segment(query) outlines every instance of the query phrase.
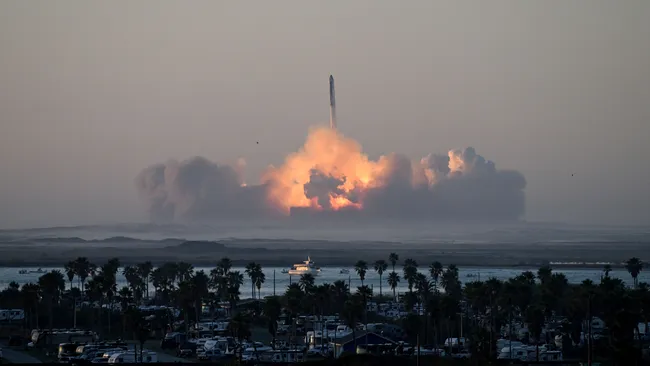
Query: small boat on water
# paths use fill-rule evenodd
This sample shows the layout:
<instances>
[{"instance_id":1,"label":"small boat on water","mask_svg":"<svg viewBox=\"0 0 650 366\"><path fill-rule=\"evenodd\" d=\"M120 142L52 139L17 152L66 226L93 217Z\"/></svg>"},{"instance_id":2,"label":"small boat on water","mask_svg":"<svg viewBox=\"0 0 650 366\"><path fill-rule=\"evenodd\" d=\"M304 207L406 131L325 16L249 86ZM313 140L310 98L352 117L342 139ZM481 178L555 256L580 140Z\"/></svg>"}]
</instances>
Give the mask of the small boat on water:
<instances>
[{"instance_id":1,"label":"small boat on water","mask_svg":"<svg viewBox=\"0 0 650 366\"><path fill-rule=\"evenodd\" d=\"M313 260L312 262L309 256L308 259L302 263L294 264L287 274L294 275L300 275L304 274L309 273L315 276L319 274L321 270L320 268L315 266Z\"/></svg>"},{"instance_id":2,"label":"small boat on water","mask_svg":"<svg viewBox=\"0 0 650 366\"><path fill-rule=\"evenodd\" d=\"M286 269L284 269L280 272L284 274L286 274L290 272Z\"/></svg>"},{"instance_id":3,"label":"small boat on water","mask_svg":"<svg viewBox=\"0 0 650 366\"><path fill-rule=\"evenodd\" d=\"M342 269L341 269L339 273L342 274L348 274L350 273L349 269L344 269L346 268Z\"/></svg>"},{"instance_id":4,"label":"small boat on water","mask_svg":"<svg viewBox=\"0 0 650 366\"><path fill-rule=\"evenodd\" d=\"M40 268L37 269L39 270L30 270L30 271L23 269L18 272L20 274L42 274L46 272Z\"/></svg>"}]
</instances>

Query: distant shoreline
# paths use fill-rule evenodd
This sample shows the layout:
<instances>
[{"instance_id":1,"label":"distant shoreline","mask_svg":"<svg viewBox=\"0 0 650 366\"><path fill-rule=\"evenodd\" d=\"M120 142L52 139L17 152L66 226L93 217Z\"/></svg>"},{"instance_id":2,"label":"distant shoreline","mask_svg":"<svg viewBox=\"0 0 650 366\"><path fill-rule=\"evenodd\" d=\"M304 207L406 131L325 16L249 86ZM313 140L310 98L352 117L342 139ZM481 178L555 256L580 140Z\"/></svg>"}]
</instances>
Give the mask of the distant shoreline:
<instances>
[{"instance_id":1,"label":"distant shoreline","mask_svg":"<svg viewBox=\"0 0 650 366\"><path fill-rule=\"evenodd\" d=\"M508 269L534 269L542 267L545 264L524 264L502 263L480 263L466 262L459 264L452 262L446 263L442 262L443 265L455 264L459 267L464 268L485 268ZM28 261L17 263L14 261L6 261L0 260L0 268L29 268L58 269L62 268L65 262L59 263L56 261ZM580 269L598 269L602 270L605 264L549 264L551 268ZM265 267L286 268L290 267L291 263L275 261L272 260L268 261L256 261ZM215 267L219 257L212 261L185 261L191 264L196 268L203 267ZM321 263L318 264L323 268L332 267L353 267L355 263ZM146 259L136 260L131 258L120 261L122 265L134 265L146 261ZM233 266L241 268L253 260L233 260ZM161 261L152 261L155 267L172 260L163 260ZM624 268L624 264L609 264L614 269L620 269ZM429 262L419 263L422 268L428 268ZM397 264L396 270L401 271L401 265ZM371 267L372 263L367 261ZM102 263L98 261L97 264Z\"/></svg>"}]
</instances>

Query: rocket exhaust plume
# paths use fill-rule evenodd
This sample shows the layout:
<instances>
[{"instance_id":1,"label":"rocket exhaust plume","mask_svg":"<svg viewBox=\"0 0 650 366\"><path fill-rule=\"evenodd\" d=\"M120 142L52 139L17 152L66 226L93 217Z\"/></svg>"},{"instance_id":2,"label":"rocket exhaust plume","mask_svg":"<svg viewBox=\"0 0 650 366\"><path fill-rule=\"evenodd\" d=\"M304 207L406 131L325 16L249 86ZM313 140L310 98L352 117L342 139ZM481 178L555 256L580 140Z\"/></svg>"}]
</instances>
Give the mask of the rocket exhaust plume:
<instances>
[{"instance_id":1,"label":"rocket exhaust plume","mask_svg":"<svg viewBox=\"0 0 650 366\"><path fill-rule=\"evenodd\" d=\"M524 214L526 180L518 171L498 170L494 163L477 154L471 147L442 154L431 154L420 160L412 160L403 155L392 153L373 160L363 153L361 145L353 139L342 135L338 130L325 127L318 127L311 130L303 146L296 152L289 154L281 165L269 167L258 184L245 185L240 175L244 167L241 162L239 168L228 165L217 164L200 157L154 165L143 170L136 180L139 195L147 205L152 219L156 221L185 220L197 221L228 218L240 219L244 218L311 215L320 213L345 218L353 217L403 219L481 220L518 219Z\"/></svg>"},{"instance_id":2,"label":"rocket exhaust plume","mask_svg":"<svg viewBox=\"0 0 650 366\"><path fill-rule=\"evenodd\" d=\"M334 83L334 79L332 75L330 75L329 80L329 84L330 106L330 128L334 130L337 128L336 117L335 91Z\"/></svg>"},{"instance_id":3,"label":"rocket exhaust plume","mask_svg":"<svg viewBox=\"0 0 650 366\"><path fill-rule=\"evenodd\" d=\"M329 82L330 104L330 129L323 126L311 129L303 146L296 152L289 154L280 166L270 166L264 173L259 184L248 185L242 179L245 161L241 160L235 165L217 164L201 157L153 165L141 171L135 180L139 196L147 204L152 220L156 221L289 216L322 212L333 215L356 215L360 217L401 219L410 218L465 219L518 219L524 214L526 178L517 171L497 170L495 164L479 155L470 147L460 150L451 150L444 154L431 154L419 160L412 160L403 155L392 153L373 160L366 155L357 141L343 135L337 130L334 79L330 74Z\"/></svg>"}]
</instances>

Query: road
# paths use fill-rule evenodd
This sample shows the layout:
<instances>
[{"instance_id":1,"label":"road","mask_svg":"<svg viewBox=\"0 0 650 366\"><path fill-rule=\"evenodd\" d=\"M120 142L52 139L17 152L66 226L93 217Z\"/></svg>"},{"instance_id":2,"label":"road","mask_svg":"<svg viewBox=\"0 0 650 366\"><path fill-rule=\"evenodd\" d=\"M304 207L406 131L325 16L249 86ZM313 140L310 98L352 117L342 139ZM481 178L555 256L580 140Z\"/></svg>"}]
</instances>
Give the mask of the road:
<instances>
[{"instance_id":1,"label":"road","mask_svg":"<svg viewBox=\"0 0 650 366\"><path fill-rule=\"evenodd\" d=\"M35 363L41 363L41 361L34 357L24 352L19 351L7 348L2 346L3 361L7 361L10 363L16 364Z\"/></svg>"}]
</instances>

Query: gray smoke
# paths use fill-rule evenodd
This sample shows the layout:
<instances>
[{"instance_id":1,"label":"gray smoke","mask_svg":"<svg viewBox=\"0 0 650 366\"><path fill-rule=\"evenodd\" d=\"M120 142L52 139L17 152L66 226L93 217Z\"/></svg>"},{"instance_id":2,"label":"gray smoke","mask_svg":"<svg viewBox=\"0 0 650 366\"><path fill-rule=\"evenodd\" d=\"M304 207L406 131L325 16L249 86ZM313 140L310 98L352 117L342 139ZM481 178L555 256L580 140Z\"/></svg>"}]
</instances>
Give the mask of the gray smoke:
<instances>
[{"instance_id":1,"label":"gray smoke","mask_svg":"<svg viewBox=\"0 0 650 366\"><path fill-rule=\"evenodd\" d=\"M316 169L312 169L310 173L310 181L304 185L304 192L306 197L310 199L317 198L319 205L325 209L331 209L330 196L332 194L340 195L344 191L338 187L345 183L345 179L338 179L322 172Z\"/></svg>"},{"instance_id":2,"label":"gray smoke","mask_svg":"<svg viewBox=\"0 0 650 366\"><path fill-rule=\"evenodd\" d=\"M359 217L455 219L517 219L523 216L525 209L525 194L526 180L518 171L498 170L494 163L477 154L472 147L461 150L452 150L446 155L429 155L416 164L403 155L393 154L383 157L389 169L378 179L381 184L374 188L345 193L341 188L345 181L313 167L310 172L310 179L302 188L307 198L316 200L325 212L332 217L344 213L331 211L330 196L344 195L351 202L363 204L363 209L359 211L352 208L345 209L345 215L352 213ZM267 217L279 214L268 199L269 191L266 185L244 186L236 169L227 165L219 165L199 156L182 162L173 161L148 167L139 174L136 180L139 195L146 202L152 221L189 220L202 220L214 218L236 218ZM300 209L297 213L308 213L311 209Z\"/></svg>"},{"instance_id":3,"label":"gray smoke","mask_svg":"<svg viewBox=\"0 0 650 366\"><path fill-rule=\"evenodd\" d=\"M364 215L390 217L430 217L454 219L518 219L525 213L525 191L526 181L522 174L516 171L497 170L494 163L477 154L473 148L469 147L463 150L453 150L447 155L431 155L421 160L420 165L414 165L405 156L393 155L388 159L391 169L390 179L385 181L386 185L370 190L364 198ZM424 175L427 179L416 179Z\"/></svg>"},{"instance_id":4,"label":"gray smoke","mask_svg":"<svg viewBox=\"0 0 650 366\"><path fill-rule=\"evenodd\" d=\"M136 184L140 197L146 202L152 221L170 221L176 219L186 219L190 220L207 218L263 216L270 213L270 209L266 204L266 191L264 186L247 187L242 185L239 175L233 167L213 163L202 157L197 157L180 162L172 160L165 164L157 164L144 169L136 179Z\"/></svg>"}]
</instances>

